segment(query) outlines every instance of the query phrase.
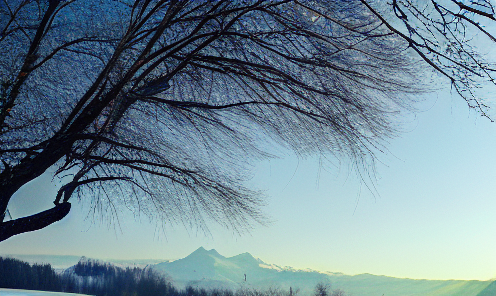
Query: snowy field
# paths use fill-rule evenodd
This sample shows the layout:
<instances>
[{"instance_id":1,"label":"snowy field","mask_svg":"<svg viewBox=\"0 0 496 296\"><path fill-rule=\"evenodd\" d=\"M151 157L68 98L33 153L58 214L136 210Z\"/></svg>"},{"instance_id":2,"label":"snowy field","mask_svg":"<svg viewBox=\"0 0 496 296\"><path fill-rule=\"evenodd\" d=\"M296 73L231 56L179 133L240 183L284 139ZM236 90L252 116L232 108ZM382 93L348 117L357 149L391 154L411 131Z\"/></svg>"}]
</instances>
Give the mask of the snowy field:
<instances>
[{"instance_id":1,"label":"snowy field","mask_svg":"<svg viewBox=\"0 0 496 296\"><path fill-rule=\"evenodd\" d=\"M87 295L79 294L68 293L50 292L40 291L28 290L8 289L4 289L0 288L0 296L75 296L82 295L80 296L85 296Z\"/></svg>"}]
</instances>

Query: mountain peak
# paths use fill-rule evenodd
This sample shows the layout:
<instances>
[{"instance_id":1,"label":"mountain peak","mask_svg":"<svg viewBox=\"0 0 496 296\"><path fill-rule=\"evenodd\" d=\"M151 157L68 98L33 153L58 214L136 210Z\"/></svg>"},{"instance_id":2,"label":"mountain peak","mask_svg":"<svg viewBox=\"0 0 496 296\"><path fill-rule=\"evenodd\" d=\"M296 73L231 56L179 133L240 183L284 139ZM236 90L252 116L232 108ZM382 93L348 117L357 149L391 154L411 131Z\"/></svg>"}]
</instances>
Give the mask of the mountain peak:
<instances>
[{"instance_id":1,"label":"mountain peak","mask_svg":"<svg viewBox=\"0 0 496 296\"><path fill-rule=\"evenodd\" d=\"M193 252L193 253L198 252L207 252L207 250L202 246L201 245L198 249Z\"/></svg>"},{"instance_id":2,"label":"mountain peak","mask_svg":"<svg viewBox=\"0 0 496 296\"><path fill-rule=\"evenodd\" d=\"M221 255L214 249L210 249L212 250L206 251L211 255L217 257L225 257Z\"/></svg>"},{"instance_id":3,"label":"mountain peak","mask_svg":"<svg viewBox=\"0 0 496 296\"><path fill-rule=\"evenodd\" d=\"M240 263L242 262L251 266L257 266L260 264L264 264L262 263L264 262L259 259L254 258L250 253L246 252L241 254L228 258L229 261Z\"/></svg>"},{"instance_id":4,"label":"mountain peak","mask_svg":"<svg viewBox=\"0 0 496 296\"><path fill-rule=\"evenodd\" d=\"M206 256L220 258L225 258L225 257L219 254L215 249L207 250L203 247L199 247L199 248L189 255L186 257L194 256L192 257L201 256Z\"/></svg>"},{"instance_id":5,"label":"mountain peak","mask_svg":"<svg viewBox=\"0 0 496 296\"><path fill-rule=\"evenodd\" d=\"M238 258L254 258L250 253L246 252L239 254L232 257L231 258L237 257Z\"/></svg>"}]
</instances>

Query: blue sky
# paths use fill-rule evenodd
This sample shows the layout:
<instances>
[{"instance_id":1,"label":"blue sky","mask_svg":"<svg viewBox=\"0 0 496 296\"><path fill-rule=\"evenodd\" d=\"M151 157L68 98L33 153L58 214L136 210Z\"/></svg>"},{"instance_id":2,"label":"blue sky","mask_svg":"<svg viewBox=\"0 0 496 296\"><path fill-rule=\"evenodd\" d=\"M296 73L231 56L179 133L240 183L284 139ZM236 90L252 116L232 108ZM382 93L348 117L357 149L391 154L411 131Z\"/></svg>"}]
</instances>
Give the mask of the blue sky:
<instances>
[{"instance_id":1,"label":"blue sky","mask_svg":"<svg viewBox=\"0 0 496 296\"><path fill-rule=\"evenodd\" d=\"M320 170L318 159L299 160L289 153L284 157L259 163L254 169L255 175L249 184L264 190L269 197L265 210L273 220L269 226L255 228L250 234L240 235L214 225L209 236L178 226L166 225L165 231L143 217L138 223L130 214L122 213L119 226L109 226L105 221L85 219L88 208L82 210L75 202L72 213L64 220L43 230L14 237L0 244L0 253L32 254L84 255L89 257L122 259L139 258L177 259L187 255L199 247L214 248L226 257L247 252L269 263L287 266L353 274L368 273L400 277L438 279L472 279L487 280L496 276L496 124L471 112L459 97L450 95L449 88L427 96L417 107L420 111L406 120L403 134L389 144L390 153L378 156L381 161L377 168L376 195L367 190L345 164ZM16 195L10 208L14 217L24 216L51 207L50 202L55 195L56 186L48 176L43 176Z\"/></svg>"}]
</instances>

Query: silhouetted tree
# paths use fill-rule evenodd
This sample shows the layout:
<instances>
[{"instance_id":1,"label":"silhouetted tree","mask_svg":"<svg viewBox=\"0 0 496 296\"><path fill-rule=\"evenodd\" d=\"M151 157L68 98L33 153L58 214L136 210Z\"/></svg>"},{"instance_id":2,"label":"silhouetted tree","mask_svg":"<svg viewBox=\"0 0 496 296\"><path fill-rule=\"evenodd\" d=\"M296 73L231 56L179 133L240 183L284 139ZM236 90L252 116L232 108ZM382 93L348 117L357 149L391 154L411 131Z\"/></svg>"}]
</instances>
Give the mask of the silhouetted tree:
<instances>
[{"instance_id":1,"label":"silhouetted tree","mask_svg":"<svg viewBox=\"0 0 496 296\"><path fill-rule=\"evenodd\" d=\"M318 283L315 288L315 296L328 296L331 291L330 290L330 284L328 283Z\"/></svg>"},{"instance_id":2,"label":"silhouetted tree","mask_svg":"<svg viewBox=\"0 0 496 296\"><path fill-rule=\"evenodd\" d=\"M451 78L457 91L464 93L465 74L475 71L467 63L487 69L469 54L462 64L438 51L418 32L403 15L408 1L393 1L393 11L385 13L383 1L359 1L238 0L234 1L138 0L107 1L99 0L15 0L0 2L0 236L2 241L14 235L43 228L63 218L70 210L70 198L75 194L105 212L116 213L116 206L122 204L159 219L201 226L209 219L241 230L253 221L262 222L259 193L243 186L249 160L270 156L270 145L276 144L293 149L298 155L319 154L351 158L358 167L373 165L375 151L380 151L384 141L395 134L394 120L397 112L410 103L409 94L416 91L418 68L412 67L411 52L416 52L435 69ZM55 207L29 217L6 221L7 206L13 194L52 167L57 170L55 175L72 175L54 198ZM386 18L396 16L405 21L408 31L404 33ZM483 12L451 0L463 11L484 16ZM449 16L472 24L466 13ZM436 3L435 7L445 19L448 13ZM449 40L459 35L438 32ZM447 20L443 28L448 29L457 25Z\"/></svg>"}]
</instances>

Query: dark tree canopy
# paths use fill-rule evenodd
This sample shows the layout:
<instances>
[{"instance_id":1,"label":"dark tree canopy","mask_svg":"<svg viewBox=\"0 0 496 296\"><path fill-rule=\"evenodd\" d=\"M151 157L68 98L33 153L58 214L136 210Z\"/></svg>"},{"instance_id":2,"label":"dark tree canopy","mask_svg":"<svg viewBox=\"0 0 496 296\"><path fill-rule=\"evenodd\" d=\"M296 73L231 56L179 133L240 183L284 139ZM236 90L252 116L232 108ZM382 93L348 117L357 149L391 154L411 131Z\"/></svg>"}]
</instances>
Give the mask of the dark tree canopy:
<instances>
[{"instance_id":1,"label":"dark tree canopy","mask_svg":"<svg viewBox=\"0 0 496 296\"><path fill-rule=\"evenodd\" d=\"M250 161L270 156L270 146L279 145L291 149L300 155L321 154L352 159L360 168L373 164L375 152L381 151L386 140L395 135L396 118L401 110L410 106L413 94L421 90L420 69L429 67L450 78L455 89L474 107L487 114L483 101L471 93L478 77L491 79L491 72L463 38L463 26L471 25L485 32L474 20L474 16L493 17L487 1L460 2L447 0L449 9L436 1L393 1L391 6L381 1L349 0L318 1L276 0L195 1L175 0L85 0L1 0L0 5L0 222L0 241L17 234L42 228L63 218L70 210L70 198L75 196L105 211L116 211L116 206L123 205L162 220L202 226L207 219L238 229L264 219L259 210L262 200L258 192L244 186ZM34 216L9 220L6 216L9 199L24 185L50 168L56 168L58 176L70 174L72 178L60 190L57 196L32 198L53 198L55 207ZM430 5L435 8L431 13L420 8ZM420 66L412 64L422 59L427 62Z\"/></svg>"}]
</instances>

